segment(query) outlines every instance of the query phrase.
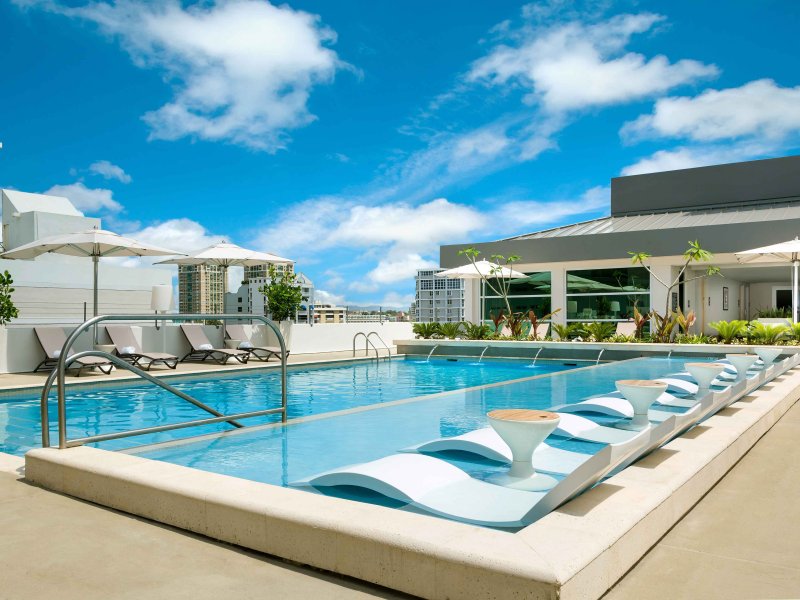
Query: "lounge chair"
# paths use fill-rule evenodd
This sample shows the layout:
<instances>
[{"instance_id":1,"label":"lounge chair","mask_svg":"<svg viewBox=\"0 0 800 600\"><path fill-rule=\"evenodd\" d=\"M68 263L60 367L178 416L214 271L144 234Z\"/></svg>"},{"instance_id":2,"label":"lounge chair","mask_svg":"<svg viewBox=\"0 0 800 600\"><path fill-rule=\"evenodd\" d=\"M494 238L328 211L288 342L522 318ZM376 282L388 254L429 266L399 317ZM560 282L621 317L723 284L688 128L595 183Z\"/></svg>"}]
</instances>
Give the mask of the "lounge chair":
<instances>
[{"instance_id":1,"label":"lounge chair","mask_svg":"<svg viewBox=\"0 0 800 600\"><path fill-rule=\"evenodd\" d=\"M239 362L243 364L247 363L249 354L246 350L232 349L221 349L213 347L200 324L183 323L180 327L183 333L192 348L180 361L195 360L202 362L209 358L220 364L226 364L229 359L234 358Z\"/></svg>"},{"instance_id":2,"label":"lounge chair","mask_svg":"<svg viewBox=\"0 0 800 600\"><path fill-rule=\"evenodd\" d=\"M34 372L42 370L51 370L57 367L60 354L67 339L63 329L58 327L34 327L35 334L46 357L36 368ZM76 376L80 376L84 372L96 368L105 374L110 374L114 364L100 357L87 356L77 359L68 358L66 362L67 370L77 370ZM74 349L70 349L69 356L75 355Z\"/></svg>"},{"instance_id":3,"label":"lounge chair","mask_svg":"<svg viewBox=\"0 0 800 600\"><path fill-rule=\"evenodd\" d=\"M624 443L606 446L597 453L589 457L546 492L521 491L475 479L462 470L443 460L419 454L397 454L366 463L335 469L289 485L298 486L328 487L351 486L365 488L410 505L414 509L479 525L515 528L530 524L595 484L650 441L650 430L637 433Z\"/></svg>"},{"instance_id":4,"label":"lounge chair","mask_svg":"<svg viewBox=\"0 0 800 600\"><path fill-rule=\"evenodd\" d=\"M280 347L274 346L254 346L243 325L226 325L226 334L228 338L238 340L241 342L239 349L247 351L253 357L262 361L268 361L273 355L280 360L281 355L281 351ZM287 358L289 353L287 350Z\"/></svg>"},{"instance_id":5,"label":"lounge chair","mask_svg":"<svg viewBox=\"0 0 800 600\"><path fill-rule=\"evenodd\" d=\"M116 354L122 358L129 361L134 365L147 371L154 365L161 364L171 369L176 369L179 358L173 354L158 352L144 352L134 334L131 326L125 325L107 325L106 330L114 345Z\"/></svg>"},{"instance_id":6,"label":"lounge chair","mask_svg":"<svg viewBox=\"0 0 800 600\"><path fill-rule=\"evenodd\" d=\"M538 340L542 340L547 337L550 331L550 323L543 323L538 326L537 335L532 339ZM531 333L532 335L532 328Z\"/></svg>"}]
</instances>

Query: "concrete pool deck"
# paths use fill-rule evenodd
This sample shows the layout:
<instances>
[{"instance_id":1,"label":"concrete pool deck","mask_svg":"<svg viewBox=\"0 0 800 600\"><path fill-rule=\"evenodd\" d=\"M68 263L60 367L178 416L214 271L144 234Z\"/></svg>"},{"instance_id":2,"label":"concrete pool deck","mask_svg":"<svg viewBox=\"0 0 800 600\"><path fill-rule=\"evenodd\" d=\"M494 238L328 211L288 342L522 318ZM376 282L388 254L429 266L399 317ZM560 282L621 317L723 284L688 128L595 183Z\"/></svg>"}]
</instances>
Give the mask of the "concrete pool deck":
<instances>
[{"instance_id":1,"label":"concrete pool deck","mask_svg":"<svg viewBox=\"0 0 800 600\"><path fill-rule=\"evenodd\" d=\"M182 598L257 597L349 599L407 597L371 585L299 567L256 553L248 552L198 536L28 485L12 472L23 465L22 458L8 457L0 463L0 496L0 568L5 576L0 598L122 598L159 597ZM733 600L748 598L800 598L800 503L800 482L795 465L800 464L800 404L795 404L682 520L605 596L604 600L705 598Z\"/></svg>"}]
</instances>

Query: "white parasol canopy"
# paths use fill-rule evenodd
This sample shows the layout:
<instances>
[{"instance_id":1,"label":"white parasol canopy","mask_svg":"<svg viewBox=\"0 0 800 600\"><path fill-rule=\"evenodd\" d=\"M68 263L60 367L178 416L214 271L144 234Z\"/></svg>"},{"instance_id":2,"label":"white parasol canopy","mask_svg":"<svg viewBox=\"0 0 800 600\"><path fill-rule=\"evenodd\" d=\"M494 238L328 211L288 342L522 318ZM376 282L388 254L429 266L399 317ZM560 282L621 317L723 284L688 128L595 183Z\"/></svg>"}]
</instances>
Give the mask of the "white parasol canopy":
<instances>
[{"instance_id":1,"label":"white parasol canopy","mask_svg":"<svg viewBox=\"0 0 800 600\"><path fill-rule=\"evenodd\" d=\"M798 277L798 268L800 265L800 238L796 237L795 239L785 242L735 253L739 261L743 263L758 262L764 263L787 262L792 263L792 321L797 322L798 303L800 280Z\"/></svg>"},{"instance_id":2,"label":"white parasol canopy","mask_svg":"<svg viewBox=\"0 0 800 600\"><path fill-rule=\"evenodd\" d=\"M134 239L125 237L110 231L98 229L90 229L83 231L46 237L21 246L0 255L0 258L17 259L32 259L45 253L54 253L82 257L91 257L94 263L93 294L93 315L98 316L98 266L100 257L149 256L163 256L180 254L179 252L151 245L142 243Z\"/></svg>"},{"instance_id":3,"label":"white parasol canopy","mask_svg":"<svg viewBox=\"0 0 800 600\"><path fill-rule=\"evenodd\" d=\"M293 264L295 261L269 253L260 252L243 248L235 244L222 241L217 244L177 258L161 261L155 264L194 265L215 265L223 267L223 288L227 293L227 269L231 266L254 266L271 263L276 264Z\"/></svg>"},{"instance_id":4,"label":"white parasol canopy","mask_svg":"<svg viewBox=\"0 0 800 600\"><path fill-rule=\"evenodd\" d=\"M488 278L517 279L528 278L525 274L507 267L496 264L486 260L481 260L458 267L443 271L435 274L438 277L442 277L452 279L481 279ZM481 290L480 322L483 323L484 319L484 291Z\"/></svg>"}]
</instances>

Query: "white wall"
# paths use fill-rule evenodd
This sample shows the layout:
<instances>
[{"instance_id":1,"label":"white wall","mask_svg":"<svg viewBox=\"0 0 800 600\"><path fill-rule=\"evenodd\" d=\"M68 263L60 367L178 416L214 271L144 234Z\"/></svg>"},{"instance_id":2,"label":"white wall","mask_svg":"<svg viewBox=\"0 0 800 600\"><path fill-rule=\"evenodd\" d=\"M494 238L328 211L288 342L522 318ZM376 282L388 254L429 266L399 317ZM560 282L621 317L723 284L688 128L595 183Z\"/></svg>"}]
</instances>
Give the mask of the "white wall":
<instances>
[{"instance_id":1,"label":"white wall","mask_svg":"<svg viewBox=\"0 0 800 600\"><path fill-rule=\"evenodd\" d=\"M702 318L704 326L704 334L716 334L716 330L709 327L709 323L720 320L728 321L740 318L740 291L741 281L715 276L704 279L702 306L703 313ZM728 287L729 304L727 310L723 309L723 287Z\"/></svg>"},{"instance_id":2,"label":"white wall","mask_svg":"<svg viewBox=\"0 0 800 600\"><path fill-rule=\"evenodd\" d=\"M755 315L759 309L768 309L774 307L773 288L790 288L791 286L785 282L769 282L765 283L750 283L750 303L751 313L750 318L755 318Z\"/></svg>"},{"instance_id":3,"label":"white wall","mask_svg":"<svg viewBox=\"0 0 800 600\"><path fill-rule=\"evenodd\" d=\"M307 324L295 324L286 322L281 324L291 354L320 353L352 350L353 336L359 332L376 331L388 346L393 346L393 340L413 338L412 324L407 322L363 323L318 324L311 326ZM44 359L44 355L31 326L10 326L5 328L0 327L0 373L30 372ZM189 346L177 325L168 324L157 330L152 325L134 326L134 332L145 351L169 352L182 358L189 350ZM256 333L252 338L256 345L277 345L277 340L273 334L267 333L266 326L249 327ZM210 342L216 347L224 347L224 332L222 328L210 325L204 327ZM84 333L75 345L76 351L87 350L92 346L90 333ZM97 340L103 344L111 342L101 326ZM358 348L364 350L363 336L358 343ZM381 344L373 337L373 342L380 350ZM64 327L65 334L71 331L72 327Z\"/></svg>"}]
</instances>

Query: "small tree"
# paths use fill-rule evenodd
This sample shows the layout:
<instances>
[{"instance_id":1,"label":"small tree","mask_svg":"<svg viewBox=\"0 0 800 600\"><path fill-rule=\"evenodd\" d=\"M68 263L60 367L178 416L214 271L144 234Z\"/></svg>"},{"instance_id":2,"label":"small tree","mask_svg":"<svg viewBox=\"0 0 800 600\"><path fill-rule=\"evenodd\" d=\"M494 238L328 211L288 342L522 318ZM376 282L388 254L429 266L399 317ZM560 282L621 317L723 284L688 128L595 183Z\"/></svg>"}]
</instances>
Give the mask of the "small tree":
<instances>
[{"instance_id":1,"label":"small tree","mask_svg":"<svg viewBox=\"0 0 800 600\"><path fill-rule=\"evenodd\" d=\"M15 290L12 286L13 280L9 272L6 270L0 276L0 325L4 325L14 318L18 318L18 310L14 304L11 297Z\"/></svg>"},{"instance_id":2,"label":"small tree","mask_svg":"<svg viewBox=\"0 0 800 600\"><path fill-rule=\"evenodd\" d=\"M508 297L509 295L511 278L504 275L511 270L513 264L521 258L519 255L512 255L507 257L497 254L489 256L492 262L497 263L496 266L491 268L488 275L482 273L476 263L480 255L480 251L473 247L459 250L458 254L466 256L474 267L483 283L497 295L503 299L505 304L506 315L513 315ZM491 279L495 280L494 284L491 283ZM480 319L484 319L483 314Z\"/></svg>"},{"instance_id":3,"label":"small tree","mask_svg":"<svg viewBox=\"0 0 800 600\"><path fill-rule=\"evenodd\" d=\"M669 284L653 273L653 269L644 262L652 256L643 252L630 252L633 264L637 264L645 268L652 277L667 289L665 310L663 316L653 309L651 313L656 325L655 341L668 342L675 322L670 303L672 290L681 283L681 278L691 263L708 262L713 259L713 254L700 246L699 241L693 241L689 241L687 250L683 254L684 262L677 275ZM709 265L703 273L682 281L685 283L720 274L720 270L718 266Z\"/></svg>"},{"instance_id":4,"label":"small tree","mask_svg":"<svg viewBox=\"0 0 800 600\"><path fill-rule=\"evenodd\" d=\"M278 269L273 265L269 265L268 275L270 280L258 290L266 297L266 308L273 320L282 321L290 319L300 307L302 300L301 286L297 282L297 276L291 271L283 269Z\"/></svg>"}]
</instances>

